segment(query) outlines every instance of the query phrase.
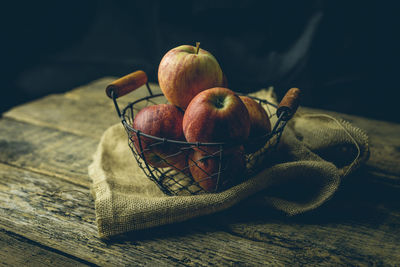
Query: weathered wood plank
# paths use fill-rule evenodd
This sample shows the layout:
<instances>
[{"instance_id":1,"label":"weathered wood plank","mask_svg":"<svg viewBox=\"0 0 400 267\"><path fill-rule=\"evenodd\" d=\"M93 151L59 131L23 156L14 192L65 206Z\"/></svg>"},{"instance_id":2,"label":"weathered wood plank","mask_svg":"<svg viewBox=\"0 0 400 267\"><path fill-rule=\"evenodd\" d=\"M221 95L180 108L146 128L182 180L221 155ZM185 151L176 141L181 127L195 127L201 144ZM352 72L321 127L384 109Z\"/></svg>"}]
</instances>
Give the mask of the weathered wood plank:
<instances>
[{"instance_id":1,"label":"weathered wood plank","mask_svg":"<svg viewBox=\"0 0 400 267\"><path fill-rule=\"evenodd\" d=\"M14 234L10 234L5 231L0 229L0 266L70 266L89 266L93 264L87 264L64 255L59 254L51 250L46 249L32 242Z\"/></svg>"},{"instance_id":2,"label":"weathered wood plank","mask_svg":"<svg viewBox=\"0 0 400 267\"><path fill-rule=\"evenodd\" d=\"M6 163L14 166L18 166L26 169L50 175L87 187L89 187L91 183L87 173L87 167L91 162L91 158L97 146L98 141L88 137L80 136L50 128L25 123L7 119L2 119L0 122L0 162Z\"/></svg>"},{"instance_id":3,"label":"weathered wood plank","mask_svg":"<svg viewBox=\"0 0 400 267\"><path fill-rule=\"evenodd\" d=\"M142 236L148 239L142 243L127 239L126 244L112 244L106 252L118 258L125 256L127 260L113 259L108 263L105 257L96 258L100 252L104 253L104 244L96 238L97 234L93 225L94 215L91 204L82 199L81 193L69 193L68 198L81 200L71 205L88 205L87 213L93 216L88 222L79 217L69 228L74 238L78 239L84 236L94 252L83 248L82 242L72 245L68 232L60 236L57 231L64 228L74 210L60 202L55 195L50 194L45 202L37 201L34 205L25 199L22 210L9 208L6 212L14 211L13 217L6 213L1 216L0 223L9 229L61 250L64 246L78 257L95 258L97 264L143 263L184 265L220 263L215 258L222 257L222 264L249 263L258 265L267 263L294 264L293 260L302 263L348 264L357 265L361 263L374 264L391 264L399 262L396 251L399 247L398 233L399 225L398 193L393 185L399 185L399 168L398 163L400 152L399 135L400 125L325 111L321 112L344 118L366 130L370 136L371 158L362 179L355 180L359 184L345 187L350 192L347 198L337 201L337 196L330 202L340 209L327 210L323 207L310 215L305 215L306 221L278 218L262 218L258 221L251 218L242 224L236 222L238 217L248 214L235 211L232 216L213 216L169 227L151 230ZM112 79L105 79L62 95L56 95L16 108L5 114L6 119L0 120L0 161L16 166L62 178L87 187L90 183L85 171L101 134L109 125L118 122L112 102L104 96L104 88ZM38 183L39 178L34 182L40 185L32 188L40 192L58 191ZM364 209L363 218L353 217L347 218L343 211L359 216L359 209ZM18 195L32 192L20 185L17 190L12 191ZM69 184L44 176L54 184L62 183L67 188L74 188ZM15 205L9 191L9 200L2 203L0 210L4 212L3 204ZM390 185L377 195L375 189L383 186L382 181ZM369 195L359 196L353 192L363 192L369 187ZM56 224L43 232L43 225ZM385 218L376 225L374 217ZM172 235L163 235L163 231L173 231ZM240 245L225 245L226 240ZM367 199L379 200L390 195L385 200L372 202ZM67 210L68 215L54 208ZM48 243L49 236L57 241ZM42 176L26 172L22 172L37 177ZM322 111L309 109L312 113ZM13 220L20 223L15 226ZM38 215L31 210L39 211Z\"/></svg>"},{"instance_id":4,"label":"weathered wood plank","mask_svg":"<svg viewBox=\"0 0 400 267\"><path fill-rule=\"evenodd\" d=\"M367 174L365 170L357 173L328 203L314 211L299 216L265 220L265 215L257 215L249 208L249 204L243 205L239 214L246 218L241 222L227 224L228 232L257 241L276 244L296 251L296 260L299 264L318 265L329 258L329 262L335 262L339 265L354 266L367 265L376 266L387 265L394 266L400 262L400 217L400 189L391 187L380 183L368 182L375 179L364 179ZM232 210L230 216L236 216Z\"/></svg>"},{"instance_id":5,"label":"weathered wood plank","mask_svg":"<svg viewBox=\"0 0 400 267\"><path fill-rule=\"evenodd\" d=\"M376 212L368 214L372 218L343 217L342 207L321 208L322 212L313 213L305 217L284 218L267 209L264 214L253 210L244 204L241 208L216 215L201 218L187 222L129 234L113 242L104 243L97 238L93 205L87 189L79 188L61 180L0 164L0 226L11 231L49 247L60 250L89 262L101 265L202 265L206 266L214 264L227 265L289 265L305 263L323 265L359 265L368 264L389 265L398 263L400 259L397 252L400 247L400 204L397 197L398 191L393 191L390 196L386 193L385 201L376 201L375 206L368 206L363 208ZM344 202L348 206L343 211L353 213L363 203L349 195Z\"/></svg>"},{"instance_id":6,"label":"weathered wood plank","mask_svg":"<svg viewBox=\"0 0 400 267\"><path fill-rule=\"evenodd\" d=\"M126 239L125 242L111 243L105 243L97 238L97 232L95 224L94 206L89 194L89 190L77 187L57 179L0 164L0 226L9 231L16 233L41 244L61 251L95 264L111 266L130 265L197 265L206 266L216 264L226 265L241 264L260 265L282 263L289 263L293 254L290 250L253 241L226 233L218 228L218 224L205 218L197 222L185 223L157 230L152 230L142 236L143 240Z\"/></svg>"},{"instance_id":7,"label":"weathered wood plank","mask_svg":"<svg viewBox=\"0 0 400 267\"><path fill-rule=\"evenodd\" d=\"M105 129L119 121L114 105L112 100L107 97L105 93L105 88L115 78L104 78L89 84L89 85L75 89L64 94L60 94L50 95L35 101L14 108L2 115L5 117L37 125L54 128L67 132L73 133L77 135L86 136L98 139ZM122 97L118 100L121 110L129 102L148 95L146 86L142 86L127 96ZM154 93L161 93L158 85L152 84ZM138 108L142 107L139 104Z\"/></svg>"}]
</instances>

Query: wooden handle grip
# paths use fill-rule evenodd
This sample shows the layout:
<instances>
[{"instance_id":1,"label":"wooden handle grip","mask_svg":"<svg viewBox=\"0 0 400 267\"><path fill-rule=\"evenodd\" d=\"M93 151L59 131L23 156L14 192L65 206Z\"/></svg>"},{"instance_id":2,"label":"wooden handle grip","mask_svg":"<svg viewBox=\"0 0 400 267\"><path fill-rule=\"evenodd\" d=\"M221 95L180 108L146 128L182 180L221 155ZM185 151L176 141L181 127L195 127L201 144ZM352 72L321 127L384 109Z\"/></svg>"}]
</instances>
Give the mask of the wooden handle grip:
<instances>
[{"instance_id":1,"label":"wooden handle grip","mask_svg":"<svg viewBox=\"0 0 400 267\"><path fill-rule=\"evenodd\" d=\"M133 91L138 88L147 83L148 79L146 74L143 70L139 70L134 72L122 77L122 78L116 80L107 86L106 91L107 96L111 98L112 98L111 92L113 91L116 98L123 96Z\"/></svg>"},{"instance_id":2,"label":"wooden handle grip","mask_svg":"<svg viewBox=\"0 0 400 267\"><path fill-rule=\"evenodd\" d=\"M290 88L283 98L278 106L277 110L277 114L278 118L283 112L284 114L282 118L284 120L289 120L295 113L299 105L301 91L297 88Z\"/></svg>"}]
</instances>

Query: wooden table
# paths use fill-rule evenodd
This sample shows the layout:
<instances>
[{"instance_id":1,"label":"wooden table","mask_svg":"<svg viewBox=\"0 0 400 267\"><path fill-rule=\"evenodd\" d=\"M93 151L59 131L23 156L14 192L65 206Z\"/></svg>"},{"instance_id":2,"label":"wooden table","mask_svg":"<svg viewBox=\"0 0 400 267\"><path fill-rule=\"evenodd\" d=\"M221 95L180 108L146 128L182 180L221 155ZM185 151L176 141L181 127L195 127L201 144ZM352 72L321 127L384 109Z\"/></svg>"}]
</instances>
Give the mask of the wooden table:
<instances>
[{"instance_id":1,"label":"wooden table","mask_svg":"<svg viewBox=\"0 0 400 267\"><path fill-rule=\"evenodd\" d=\"M228 211L186 222L131 234L106 242L97 237L94 208L87 169L102 133L107 127L118 122L112 101L105 96L104 87L115 78L107 77L60 95L50 95L44 98L15 108L4 114L0 121L0 265L47 265L51 266L92 265L112 266L123 265L246 265L354 265L400 265L400 125L332 112L326 112L346 119L366 130L370 137L371 157L366 165L342 184L338 193L327 203L315 211L299 216L289 218L272 210L266 210L262 213L252 211L247 203L243 203ZM141 89L121 100L121 105L145 92ZM306 111L316 112L316 110L301 108Z\"/></svg>"}]
</instances>

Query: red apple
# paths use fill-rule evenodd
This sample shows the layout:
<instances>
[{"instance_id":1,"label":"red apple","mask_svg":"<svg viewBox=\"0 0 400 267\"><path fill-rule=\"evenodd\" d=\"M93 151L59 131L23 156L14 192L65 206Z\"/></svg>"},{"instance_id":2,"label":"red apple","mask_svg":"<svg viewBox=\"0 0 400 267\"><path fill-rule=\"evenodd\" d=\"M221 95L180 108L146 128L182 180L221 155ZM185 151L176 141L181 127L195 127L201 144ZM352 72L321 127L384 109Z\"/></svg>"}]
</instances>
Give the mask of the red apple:
<instances>
[{"instance_id":1,"label":"red apple","mask_svg":"<svg viewBox=\"0 0 400 267\"><path fill-rule=\"evenodd\" d=\"M232 185L236 184L245 175L246 167L246 162L243 150L237 148L222 152L223 154L222 162L220 160L220 153L214 153L212 154L197 150L195 150L189 158L188 165L194 181L198 183L201 188L208 192L215 192L217 188L219 169L220 171L220 176L219 189L225 189ZM220 161L221 163L221 170L220 167Z\"/></svg>"},{"instance_id":2,"label":"red apple","mask_svg":"<svg viewBox=\"0 0 400 267\"><path fill-rule=\"evenodd\" d=\"M183 120L183 129L185 137L188 142L195 142L216 143L220 142L229 143L242 143L247 140L250 129L250 124L249 115L246 107L240 99L238 95L226 88L216 87L201 92L191 101L185 112ZM201 147L208 151L214 151L220 147Z\"/></svg>"},{"instance_id":3,"label":"red apple","mask_svg":"<svg viewBox=\"0 0 400 267\"><path fill-rule=\"evenodd\" d=\"M251 153L255 152L260 149L265 145L266 141L265 135L271 132L271 124L267 113L260 103L257 102L253 99L247 96L240 96L240 98L245 105L248 111L250 119L250 132L248 140L249 140L245 145L246 153Z\"/></svg>"},{"instance_id":4,"label":"red apple","mask_svg":"<svg viewBox=\"0 0 400 267\"><path fill-rule=\"evenodd\" d=\"M188 163L189 156L190 156L193 150L191 148L190 150L186 149L182 149L180 152L180 155L177 156L176 160L174 160L173 166L169 166L171 167L180 174L182 174L186 176L190 176L190 171Z\"/></svg>"},{"instance_id":5,"label":"red apple","mask_svg":"<svg viewBox=\"0 0 400 267\"><path fill-rule=\"evenodd\" d=\"M196 47L188 45L182 45L171 50L165 54L160 63L158 71L158 79L161 90L169 102L185 110L192 98L202 91L206 89L223 85L224 81L223 74L219 64L213 55L209 52L198 47L199 42Z\"/></svg>"},{"instance_id":6,"label":"red apple","mask_svg":"<svg viewBox=\"0 0 400 267\"><path fill-rule=\"evenodd\" d=\"M146 107L140 110L135 117L133 123L133 128L143 133L157 137L180 141L185 141L182 126L183 116L183 112L175 106L170 104L160 104ZM181 152L178 144L166 143L144 136L140 136L140 145L137 135L133 133L132 140L138 154L142 156L142 152L147 163L158 168L171 167L171 165L183 165L179 162L185 162L187 161L185 153Z\"/></svg>"}]
</instances>

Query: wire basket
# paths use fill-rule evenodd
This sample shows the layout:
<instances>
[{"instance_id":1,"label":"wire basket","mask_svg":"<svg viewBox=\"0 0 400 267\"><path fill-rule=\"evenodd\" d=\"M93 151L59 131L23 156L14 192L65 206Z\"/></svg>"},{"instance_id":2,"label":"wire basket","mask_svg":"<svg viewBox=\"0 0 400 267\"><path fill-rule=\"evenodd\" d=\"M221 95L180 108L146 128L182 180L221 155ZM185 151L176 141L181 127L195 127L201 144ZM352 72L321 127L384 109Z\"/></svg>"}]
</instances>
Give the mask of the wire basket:
<instances>
[{"instance_id":1,"label":"wire basket","mask_svg":"<svg viewBox=\"0 0 400 267\"><path fill-rule=\"evenodd\" d=\"M192 195L204 193L213 193L222 191L239 183L258 172L261 168L265 167L265 163L276 149L283 131L287 123L297 110L300 90L296 88L290 89L283 98L279 106L266 100L251 96L248 96L262 105L269 115L270 121L274 122L269 133L247 141L243 143L213 143L191 142L170 139L163 136L153 136L133 128L133 121L138 111L146 106L164 103L168 103L162 93L154 94L150 87L146 74L142 71L137 71L112 82L106 89L106 93L113 101L117 113L127 133L129 146L139 166L150 180L156 183L163 192L168 195ZM121 111L116 99L144 85L146 85L148 95L127 104ZM254 152L248 153L243 148L250 144L258 144L262 143L261 148Z\"/></svg>"}]
</instances>

